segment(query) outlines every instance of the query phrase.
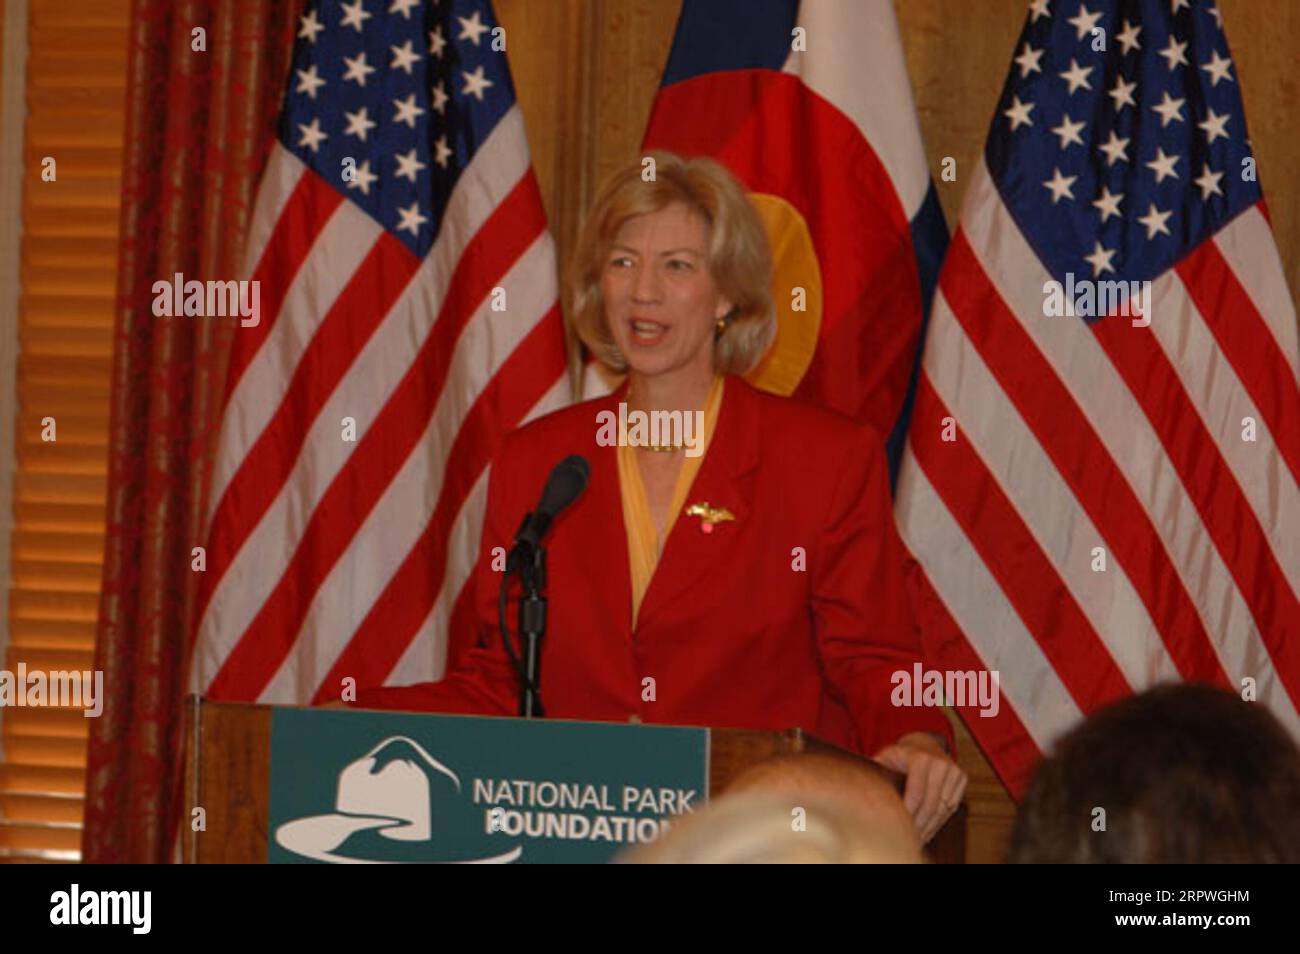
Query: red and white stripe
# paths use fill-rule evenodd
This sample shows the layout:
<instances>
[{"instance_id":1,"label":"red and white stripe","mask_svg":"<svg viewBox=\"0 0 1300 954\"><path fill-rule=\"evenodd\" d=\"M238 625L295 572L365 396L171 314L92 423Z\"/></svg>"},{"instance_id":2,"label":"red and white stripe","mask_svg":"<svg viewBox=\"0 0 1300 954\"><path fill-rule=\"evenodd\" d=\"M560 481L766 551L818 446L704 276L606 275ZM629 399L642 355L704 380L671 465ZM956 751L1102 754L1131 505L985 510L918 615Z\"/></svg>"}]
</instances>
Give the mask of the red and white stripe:
<instances>
[{"instance_id":1,"label":"red and white stripe","mask_svg":"<svg viewBox=\"0 0 1300 954\"><path fill-rule=\"evenodd\" d=\"M199 584L191 685L211 698L303 703L337 694L345 677L361 686L437 678L445 666L453 614L477 556L489 462L502 437L522 422L568 402L554 250L529 157L518 106L505 115L459 179L436 243L423 262L277 143L264 178L248 239L248 271L263 282L261 323L237 334L209 500L206 569ZM490 295L504 289L505 311L493 311ZM355 420L355 442L343 441L343 421Z\"/></svg>"},{"instance_id":2,"label":"red and white stripe","mask_svg":"<svg viewBox=\"0 0 1300 954\"><path fill-rule=\"evenodd\" d=\"M833 55L813 55L792 49L781 71L800 78L803 84L850 120L861 133L865 144L879 161L908 222L916 216L932 183L893 4L888 0L859 0L851 7L825 3L800 3L796 22L820 51L832 46ZM867 183L855 183L856 188L865 188Z\"/></svg>"},{"instance_id":3,"label":"red and white stripe","mask_svg":"<svg viewBox=\"0 0 1300 954\"><path fill-rule=\"evenodd\" d=\"M922 568L927 647L942 668L1000 670L1003 711L989 720L970 707L965 720L1014 794L1022 791L1035 759L1063 732L1104 702L1168 679L1207 681L1241 691L1243 678L1255 680L1258 697L1300 738L1300 397L1295 316L1262 207L1248 211L1152 285L1152 323L1144 329L1119 316L1095 322L1044 316L1044 285L1052 278L1025 242L982 163L975 175L941 275L896 502L899 530ZM943 418L957 422L957 441L942 441ZM1092 570L1094 546L1105 549L1106 571ZM1242 440L1245 418L1255 420L1256 441Z\"/></svg>"}]
</instances>

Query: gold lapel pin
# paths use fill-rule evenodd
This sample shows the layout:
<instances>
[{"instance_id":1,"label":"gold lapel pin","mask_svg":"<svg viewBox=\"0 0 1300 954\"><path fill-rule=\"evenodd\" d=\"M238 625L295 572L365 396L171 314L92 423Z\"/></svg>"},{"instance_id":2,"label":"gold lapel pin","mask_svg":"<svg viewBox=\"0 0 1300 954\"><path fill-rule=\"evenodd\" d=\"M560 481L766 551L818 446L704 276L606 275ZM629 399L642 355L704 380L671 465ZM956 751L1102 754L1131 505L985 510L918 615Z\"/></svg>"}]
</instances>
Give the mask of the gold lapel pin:
<instances>
[{"instance_id":1,"label":"gold lapel pin","mask_svg":"<svg viewBox=\"0 0 1300 954\"><path fill-rule=\"evenodd\" d=\"M700 530L705 533L712 533L716 524L726 521L732 521L736 519L733 513L726 509L713 507L705 501L692 504L685 508L684 513L688 516L695 516L701 518Z\"/></svg>"}]
</instances>

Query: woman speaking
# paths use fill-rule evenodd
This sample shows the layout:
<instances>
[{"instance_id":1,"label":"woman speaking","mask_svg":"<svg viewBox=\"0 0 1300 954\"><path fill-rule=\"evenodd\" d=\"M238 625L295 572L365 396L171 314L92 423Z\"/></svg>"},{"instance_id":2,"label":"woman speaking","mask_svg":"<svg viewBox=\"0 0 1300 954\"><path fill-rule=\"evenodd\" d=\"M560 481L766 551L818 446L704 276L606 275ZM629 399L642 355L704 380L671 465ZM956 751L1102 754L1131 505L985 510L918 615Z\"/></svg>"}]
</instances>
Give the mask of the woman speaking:
<instances>
[{"instance_id":1,"label":"woman speaking","mask_svg":"<svg viewBox=\"0 0 1300 954\"><path fill-rule=\"evenodd\" d=\"M437 683L359 691L355 706L516 715L520 684L497 625L502 558L557 460L578 453L591 465L587 490L557 517L548 534L548 622L540 660L540 697L550 717L775 729L797 726L907 774L904 801L926 841L959 804L967 778L946 753L953 750L947 719L937 709L891 707L892 674L911 671L920 650L905 591L902 548L893 523L883 449L878 434L838 414L757 391L740 377L757 363L775 337L771 257L762 221L738 182L717 162L654 151L653 181L646 181L640 159L606 181L584 225L566 283L567 315L579 337L602 363L627 377L615 393L571 406L530 423L507 437L491 468L486 516L476 573L477 641ZM683 422L665 433L626 424L639 420Z\"/></svg>"}]
</instances>

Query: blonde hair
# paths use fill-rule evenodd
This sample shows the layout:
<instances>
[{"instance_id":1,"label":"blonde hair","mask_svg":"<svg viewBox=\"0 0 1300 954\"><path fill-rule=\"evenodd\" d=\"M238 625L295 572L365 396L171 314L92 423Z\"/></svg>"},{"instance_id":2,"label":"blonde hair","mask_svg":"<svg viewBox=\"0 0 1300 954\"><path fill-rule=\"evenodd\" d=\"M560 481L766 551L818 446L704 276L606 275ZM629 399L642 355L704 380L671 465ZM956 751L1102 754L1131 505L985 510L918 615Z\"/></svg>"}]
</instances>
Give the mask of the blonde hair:
<instances>
[{"instance_id":1,"label":"blonde hair","mask_svg":"<svg viewBox=\"0 0 1300 954\"><path fill-rule=\"evenodd\" d=\"M654 841L626 851L618 860L629 863L924 863L919 837L908 809L883 772L864 762L832 753L813 753L777 755L748 769L729 784L723 794L694 813L675 820L669 830Z\"/></svg>"},{"instance_id":2,"label":"blonde hair","mask_svg":"<svg viewBox=\"0 0 1300 954\"><path fill-rule=\"evenodd\" d=\"M583 225L566 276L567 315L574 332L600 361L619 373L628 367L609 330L600 285L610 247L623 223L638 215L659 211L674 202L681 202L704 219L709 233L708 265L715 284L733 306L714 345L714 369L720 373L746 373L758 362L775 338L776 320L771 293L772 269L771 254L764 225L742 186L723 165L707 157L684 158L670 151L654 150L620 168L603 183ZM654 159L654 180L643 180L643 159Z\"/></svg>"},{"instance_id":3,"label":"blonde hair","mask_svg":"<svg viewBox=\"0 0 1300 954\"><path fill-rule=\"evenodd\" d=\"M616 859L619 863L644 864L788 864L792 863L869 864L917 864L925 861L913 835L909 837L886 824L875 823L841 795L827 793L797 798L771 791L750 790L726 794L678 820L655 840L627 850Z\"/></svg>"}]
</instances>

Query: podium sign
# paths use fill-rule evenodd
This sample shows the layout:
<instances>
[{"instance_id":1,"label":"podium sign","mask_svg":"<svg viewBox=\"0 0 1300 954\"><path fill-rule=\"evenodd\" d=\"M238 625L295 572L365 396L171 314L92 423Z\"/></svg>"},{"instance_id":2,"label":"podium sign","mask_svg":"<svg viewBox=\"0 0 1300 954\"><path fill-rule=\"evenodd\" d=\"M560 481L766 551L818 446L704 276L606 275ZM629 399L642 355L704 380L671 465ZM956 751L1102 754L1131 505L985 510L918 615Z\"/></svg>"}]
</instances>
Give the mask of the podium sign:
<instances>
[{"instance_id":1,"label":"podium sign","mask_svg":"<svg viewBox=\"0 0 1300 954\"><path fill-rule=\"evenodd\" d=\"M208 702L192 695L187 704L185 809L191 822L183 838L183 860L192 863L474 861L603 861L659 832L677 813L698 809L750 768L774 756L821 752L859 758L794 728L781 731L461 716ZM933 861L958 863L964 858L966 810L962 806L927 848ZM904 778L866 759L861 762L902 792Z\"/></svg>"},{"instance_id":2,"label":"podium sign","mask_svg":"<svg viewBox=\"0 0 1300 954\"><path fill-rule=\"evenodd\" d=\"M605 862L627 846L654 839L676 814L697 809L708 799L710 731L706 728L414 714L395 712L285 709L272 711L267 860L278 863L529 862Z\"/></svg>"}]
</instances>

